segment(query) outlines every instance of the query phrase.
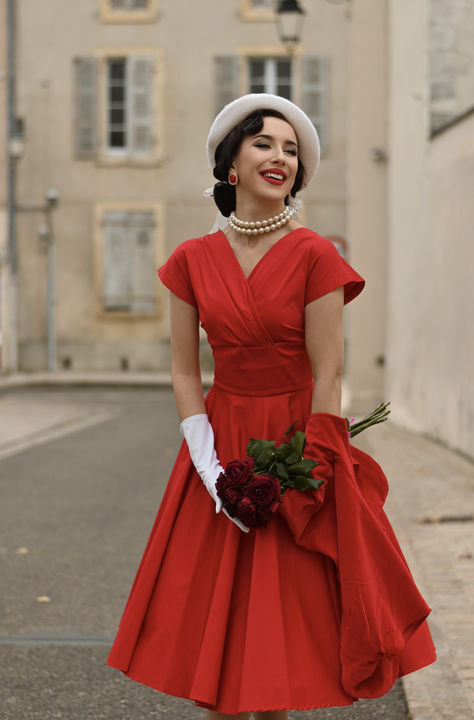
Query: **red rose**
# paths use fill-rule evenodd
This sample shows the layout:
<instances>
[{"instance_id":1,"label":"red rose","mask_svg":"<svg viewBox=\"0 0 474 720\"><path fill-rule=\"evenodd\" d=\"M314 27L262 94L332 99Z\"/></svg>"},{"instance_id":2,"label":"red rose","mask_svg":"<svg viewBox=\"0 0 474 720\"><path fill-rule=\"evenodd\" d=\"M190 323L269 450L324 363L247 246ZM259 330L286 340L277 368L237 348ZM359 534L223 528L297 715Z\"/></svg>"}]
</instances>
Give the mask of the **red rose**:
<instances>
[{"instance_id":1,"label":"red rose","mask_svg":"<svg viewBox=\"0 0 474 720\"><path fill-rule=\"evenodd\" d=\"M260 527L266 523L260 516L259 510L255 504L251 501L249 497L243 497L238 504L236 513L240 520L248 527L253 527L255 528Z\"/></svg>"},{"instance_id":2,"label":"red rose","mask_svg":"<svg viewBox=\"0 0 474 720\"><path fill-rule=\"evenodd\" d=\"M252 473L255 462L253 458L247 458L244 460L240 460L236 459L229 462L226 466L225 473L227 480L227 487L240 487L246 484Z\"/></svg>"},{"instance_id":3,"label":"red rose","mask_svg":"<svg viewBox=\"0 0 474 720\"><path fill-rule=\"evenodd\" d=\"M269 514L275 512L280 502L280 484L277 478L266 474L261 474L257 475L253 475L251 479L246 486L245 493L254 504L263 510L267 510Z\"/></svg>"}]
</instances>

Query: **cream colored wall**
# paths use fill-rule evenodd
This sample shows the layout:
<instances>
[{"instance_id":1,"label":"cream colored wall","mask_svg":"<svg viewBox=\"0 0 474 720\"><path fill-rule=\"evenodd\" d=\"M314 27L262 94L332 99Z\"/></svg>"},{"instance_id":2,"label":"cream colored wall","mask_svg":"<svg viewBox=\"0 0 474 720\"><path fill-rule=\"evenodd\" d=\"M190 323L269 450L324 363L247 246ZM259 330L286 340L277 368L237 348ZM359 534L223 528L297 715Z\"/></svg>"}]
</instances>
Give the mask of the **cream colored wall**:
<instances>
[{"instance_id":1,"label":"cream colored wall","mask_svg":"<svg viewBox=\"0 0 474 720\"><path fill-rule=\"evenodd\" d=\"M65 3L61 0L40 0L19 4L19 57L18 110L26 124L26 148L19 165L18 201L23 207L43 204L46 188L55 185L62 195L53 216L57 255L57 312L58 368L65 356L71 357L73 369L118 369L122 357L128 357L130 369L165 369L169 363L167 303L162 301L159 315L149 318L108 318L97 312L94 251L94 208L96 203L157 204L163 206L163 230L157 251L164 260L179 242L205 233L213 224L215 207L211 201L202 197L202 190L214 182L205 155L206 134L214 115L213 57L265 46L279 48L274 23L240 21L241 0L216 3L210 0L193 3L183 0L158 0L153 23L101 23L101 0L83 0L79 3ZM104 54L110 49L157 48L164 59L161 69L163 121L162 159L149 168L122 166L111 168L100 162L73 158L73 57ZM322 3L306 8L303 52L329 55L329 155L323 160L317 181L306 193L306 222L321 234L345 234L346 77L348 22L344 8ZM46 367L46 255L38 237L38 227L45 220L41 211L19 212L21 368L30 370ZM164 289L160 286L163 301L167 297Z\"/></svg>"},{"instance_id":2,"label":"cream colored wall","mask_svg":"<svg viewBox=\"0 0 474 720\"><path fill-rule=\"evenodd\" d=\"M349 308L349 338L347 358L347 381L354 412L366 412L383 399L386 316L386 290L387 278L386 255L387 233L387 89L388 69L387 64L388 12L386 0L358 0L352 7L349 72L348 83L349 105L347 125L347 189L347 228L351 251L350 261L367 282L363 292ZM379 160L373 158L376 152L381 153Z\"/></svg>"},{"instance_id":3,"label":"cream colored wall","mask_svg":"<svg viewBox=\"0 0 474 720\"><path fill-rule=\"evenodd\" d=\"M474 303L472 230L474 219L472 197L474 157L474 115L470 116L431 140L429 134L428 53L419 50L429 47L429 1L393 0L391 4L390 161L389 265L390 271L388 304L386 397L392 401L393 418L404 425L426 433L470 455L474 455L474 345L472 323ZM405 23L410 12L410 24Z\"/></svg>"}]
</instances>

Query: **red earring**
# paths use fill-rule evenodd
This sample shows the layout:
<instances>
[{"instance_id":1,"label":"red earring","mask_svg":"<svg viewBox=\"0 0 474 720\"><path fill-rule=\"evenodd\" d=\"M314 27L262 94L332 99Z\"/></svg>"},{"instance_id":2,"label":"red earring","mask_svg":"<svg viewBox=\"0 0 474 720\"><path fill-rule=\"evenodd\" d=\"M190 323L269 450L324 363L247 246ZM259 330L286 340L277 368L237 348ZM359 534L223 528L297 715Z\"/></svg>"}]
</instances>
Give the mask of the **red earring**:
<instances>
[{"instance_id":1,"label":"red earring","mask_svg":"<svg viewBox=\"0 0 474 720\"><path fill-rule=\"evenodd\" d=\"M236 173L234 172L230 173L229 174L228 179L228 183L233 186L237 185L238 181L238 177Z\"/></svg>"}]
</instances>

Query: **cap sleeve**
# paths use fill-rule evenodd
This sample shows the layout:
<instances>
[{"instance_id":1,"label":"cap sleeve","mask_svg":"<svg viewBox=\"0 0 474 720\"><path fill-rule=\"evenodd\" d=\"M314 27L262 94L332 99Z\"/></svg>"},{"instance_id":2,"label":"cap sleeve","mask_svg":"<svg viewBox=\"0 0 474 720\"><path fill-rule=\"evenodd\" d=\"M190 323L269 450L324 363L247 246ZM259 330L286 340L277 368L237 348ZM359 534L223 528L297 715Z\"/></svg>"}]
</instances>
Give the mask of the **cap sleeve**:
<instances>
[{"instance_id":1,"label":"cap sleeve","mask_svg":"<svg viewBox=\"0 0 474 720\"><path fill-rule=\"evenodd\" d=\"M181 299L196 307L197 305L192 285L188 264L188 260L185 249L185 243L181 243L173 252L168 259L157 271L160 279L167 288Z\"/></svg>"},{"instance_id":2,"label":"cap sleeve","mask_svg":"<svg viewBox=\"0 0 474 720\"><path fill-rule=\"evenodd\" d=\"M315 242L311 244L305 295L305 305L342 286L344 287L344 304L350 302L361 292L365 284L364 280L341 256L332 242L318 235Z\"/></svg>"}]
</instances>

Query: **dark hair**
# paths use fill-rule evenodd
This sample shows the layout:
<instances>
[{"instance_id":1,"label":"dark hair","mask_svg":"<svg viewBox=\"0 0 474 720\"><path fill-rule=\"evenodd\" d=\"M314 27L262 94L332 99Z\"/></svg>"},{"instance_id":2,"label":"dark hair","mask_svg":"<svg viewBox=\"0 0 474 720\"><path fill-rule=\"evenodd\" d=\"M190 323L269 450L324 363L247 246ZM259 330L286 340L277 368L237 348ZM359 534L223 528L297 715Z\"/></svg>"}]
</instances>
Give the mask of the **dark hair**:
<instances>
[{"instance_id":1,"label":"dark hair","mask_svg":"<svg viewBox=\"0 0 474 720\"><path fill-rule=\"evenodd\" d=\"M245 136L255 135L262 130L264 123L264 117L275 117L287 121L284 115L273 109L260 109L251 113L232 129L216 148L215 156L216 164L212 173L219 180L214 186L214 200L220 211L227 218L236 206L236 196L235 187L228 183L228 175L233 159L237 153ZM301 188L303 181L305 169L298 156L298 167L294 184L289 194L294 197ZM288 196L284 202L288 205Z\"/></svg>"}]
</instances>

